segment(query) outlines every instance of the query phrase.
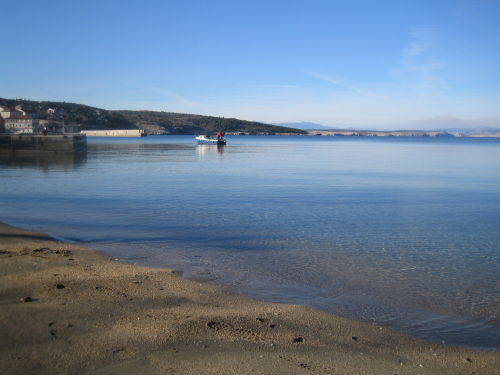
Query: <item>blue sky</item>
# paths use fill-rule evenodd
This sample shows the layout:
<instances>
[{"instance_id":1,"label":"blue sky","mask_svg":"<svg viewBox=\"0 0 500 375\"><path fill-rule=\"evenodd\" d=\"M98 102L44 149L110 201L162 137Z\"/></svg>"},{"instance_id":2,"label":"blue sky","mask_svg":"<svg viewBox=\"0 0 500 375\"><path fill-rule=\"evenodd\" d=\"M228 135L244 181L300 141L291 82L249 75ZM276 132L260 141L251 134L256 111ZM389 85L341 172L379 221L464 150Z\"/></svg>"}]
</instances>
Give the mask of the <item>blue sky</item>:
<instances>
[{"instance_id":1,"label":"blue sky","mask_svg":"<svg viewBox=\"0 0 500 375\"><path fill-rule=\"evenodd\" d=\"M188 1L93 1L0 1L2 46L0 54L0 97L76 102L109 109L148 109L234 117L271 123L310 121L332 126L382 129L500 126L500 1L496 0L302 1Z\"/></svg>"}]
</instances>

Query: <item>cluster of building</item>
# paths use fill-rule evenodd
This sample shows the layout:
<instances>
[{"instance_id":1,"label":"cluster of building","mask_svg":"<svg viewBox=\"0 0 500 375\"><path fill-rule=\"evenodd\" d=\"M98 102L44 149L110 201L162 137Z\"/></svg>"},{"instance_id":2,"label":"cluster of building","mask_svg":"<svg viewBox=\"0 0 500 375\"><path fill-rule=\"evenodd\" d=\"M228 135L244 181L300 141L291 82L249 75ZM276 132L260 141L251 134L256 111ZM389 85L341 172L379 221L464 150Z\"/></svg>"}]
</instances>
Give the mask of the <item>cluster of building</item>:
<instances>
[{"instance_id":1,"label":"cluster of building","mask_svg":"<svg viewBox=\"0 0 500 375\"><path fill-rule=\"evenodd\" d=\"M19 134L54 134L79 133L80 129L79 125L66 124L62 121L56 119L56 110L51 108L47 109L47 119L39 119L36 114L29 114L24 111L20 105L17 105L14 109L2 106L0 106L0 133Z\"/></svg>"},{"instance_id":2,"label":"cluster of building","mask_svg":"<svg viewBox=\"0 0 500 375\"><path fill-rule=\"evenodd\" d=\"M23 111L21 106L16 106L15 109L4 107L0 107L1 126L3 131L7 133L18 134L37 134L40 130L40 126L38 118L35 116L30 115Z\"/></svg>"}]
</instances>

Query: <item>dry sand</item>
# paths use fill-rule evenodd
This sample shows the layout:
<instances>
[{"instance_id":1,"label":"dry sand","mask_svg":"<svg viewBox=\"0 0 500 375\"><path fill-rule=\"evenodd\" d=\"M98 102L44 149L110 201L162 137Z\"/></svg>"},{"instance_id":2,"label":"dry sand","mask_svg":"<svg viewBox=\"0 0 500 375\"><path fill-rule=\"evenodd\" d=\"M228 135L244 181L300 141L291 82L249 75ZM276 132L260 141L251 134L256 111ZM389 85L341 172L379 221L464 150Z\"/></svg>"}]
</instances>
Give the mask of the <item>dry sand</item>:
<instances>
[{"instance_id":1,"label":"dry sand","mask_svg":"<svg viewBox=\"0 0 500 375\"><path fill-rule=\"evenodd\" d=\"M500 351L477 351L428 343L384 328L335 316L305 307L259 302L240 296L227 294L220 287L184 279L171 270L146 268L120 263L95 250L55 241L44 234L31 232L0 224L0 373L7 374L272 374L498 374L500 370Z\"/></svg>"}]
</instances>

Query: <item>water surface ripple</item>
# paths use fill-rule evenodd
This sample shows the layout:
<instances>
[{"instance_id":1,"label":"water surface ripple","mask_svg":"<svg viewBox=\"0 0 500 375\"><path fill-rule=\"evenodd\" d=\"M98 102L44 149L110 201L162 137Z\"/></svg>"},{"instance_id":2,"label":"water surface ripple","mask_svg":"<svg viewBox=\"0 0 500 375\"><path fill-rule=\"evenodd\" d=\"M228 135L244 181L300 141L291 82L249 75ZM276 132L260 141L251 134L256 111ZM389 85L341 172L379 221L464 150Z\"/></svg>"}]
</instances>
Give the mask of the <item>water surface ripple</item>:
<instances>
[{"instance_id":1,"label":"water surface ripple","mask_svg":"<svg viewBox=\"0 0 500 375\"><path fill-rule=\"evenodd\" d=\"M230 137L227 147L197 146L191 136L160 136L135 139L111 138L89 138L87 153L83 155L10 158L0 155L0 221L45 232L61 238L87 243L125 261L152 266L178 268L186 277L222 283L231 290L264 300L308 305L341 315L371 321L401 330L429 340L483 348L500 348L500 140L488 139L293 137Z\"/></svg>"}]
</instances>

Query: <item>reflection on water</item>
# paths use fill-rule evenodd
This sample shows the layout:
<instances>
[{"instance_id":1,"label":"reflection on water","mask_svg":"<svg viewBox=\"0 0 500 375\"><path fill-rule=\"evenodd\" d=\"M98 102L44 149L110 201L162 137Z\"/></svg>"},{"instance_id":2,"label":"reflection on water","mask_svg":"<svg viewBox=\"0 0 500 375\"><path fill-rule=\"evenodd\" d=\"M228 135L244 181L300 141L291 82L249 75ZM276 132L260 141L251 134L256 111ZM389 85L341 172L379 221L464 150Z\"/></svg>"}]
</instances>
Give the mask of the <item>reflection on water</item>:
<instances>
[{"instance_id":1,"label":"reflection on water","mask_svg":"<svg viewBox=\"0 0 500 375\"><path fill-rule=\"evenodd\" d=\"M301 303L348 316L374 321L430 339L464 345L500 347L500 328L497 323L500 310L500 226L500 142L495 140L435 139L343 139L328 137L230 137L226 147L197 146L193 137L172 136L135 139L89 139L86 162L73 170L49 169L49 173L10 165L0 169L1 220L73 240L86 242L119 258L146 265L178 268L188 277L221 282L232 290L270 301ZM34 189L43 192L43 200L32 198Z\"/></svg>"},{"instance_id":2,"label":"reflection on water","mask_svg":"<svg viewBox=\"0 0 500 375\"><path fill-rule=\"evenodd\" d=\"M87 151L84 149L76 152L66 152L62 153L48 152L12 152L0 153L0 167L21 168L30 168L39 169L47 172L55 170L64 171L72 171L82 166L87 160Z\"/></svg>"},{"instance_id":3,"label":"reflection on water","mask_svg":"<svg viewBox=\"0 0 500 375\"><path fill-rule=\"evenodd\" d=\"M219 155L219 159L222 159L226 146L227 145L208 145L200 144L202 145L197 145L196 152L197 150L198 159L201 160L206 160L208 156L209 157L215 154Z\"/></svg>"},{"instance_id":4,"label":"reflection on water","mask_svg":"<svg viewBox=\"0 0 500 375\"><path fill-rule=\"evenodd\" d=\"M187 145L181 144L150 143L117 142L115 138L114 142L106 143L97 142L95 143L89 143L87 147L90 154L94 154L100 157L113 156L132 156L137 155L141 156L150 155L162 155L165 153L180 151L191 147Z\"/></svg>"}]
</instances>

